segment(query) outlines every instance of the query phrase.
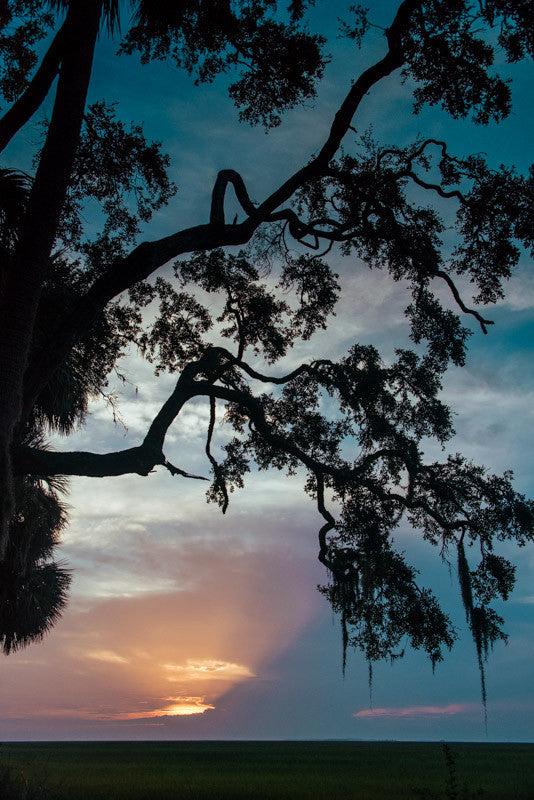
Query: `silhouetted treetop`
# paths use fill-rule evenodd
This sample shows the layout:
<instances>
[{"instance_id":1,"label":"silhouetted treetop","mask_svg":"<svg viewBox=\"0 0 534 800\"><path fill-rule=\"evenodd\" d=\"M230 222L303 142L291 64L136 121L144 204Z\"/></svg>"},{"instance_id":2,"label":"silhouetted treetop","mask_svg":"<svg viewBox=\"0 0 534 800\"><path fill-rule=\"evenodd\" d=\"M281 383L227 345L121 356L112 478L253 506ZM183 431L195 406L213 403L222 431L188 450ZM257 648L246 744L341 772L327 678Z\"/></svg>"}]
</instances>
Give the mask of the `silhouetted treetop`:
<instances>
[{"instance_id":1,"label":"silhouetted treetop","mask_svg":"<svg viewBox=\"0 0 534 800\"><path fill-rule=\"evenodd\" d=\"M140 124L123 122L117 97L87 103L97 37L110 36L131 64L162 60L188 72L198 86L222 75L240 120L270 128L281 124L282 113L313 98L330 58L324 35L312 32L314 2L262 0L190 0L180 3L106 0L4 1L0 27L0 92L9 106L0 119L0 150L4 150L53 93L53 109L36 145L31 177L7 163L0 171L1 274L0 407L1 550L10 599L2 612L2 644L6 652L44 634L60 613L69 578L46 560L65 520L53 476L147 475L159 466L179 479L196 477L166 458L166 435L185 406L197 397L210 404L204 452L211 475L207 498L227 511L232 490L244 487L249 471L272 468L306 475L306 488L320 514L319 556L331 579L323 591L343 620L344 644L359 647L370 661L401 656L406 643L425 651L435 666L457 634L441 602L394 545L394 532L407 524L458 571L459 588L481 667L490 647L505 635L493 601L507 599L514 585L514 566L495 550L503 540L525 545L534 538L534 505L513 489L510 472L498 477L455 453L431 463L424 452L430 439L445 447L453 435L452 414L441 394L448 365L464 366L471 324L486 334L492 324L485 307L503 297L507 280L525 252L533 249L534 170L523 176L510 165L495 166L482 154L454 153L446 141L424 132L408 144L382 142L374 132L358 133L360 104L389 75L408 86L416 114L424 106L439 106L453 119L468 117L485 126L510 115L514 94L502 66L533 55L534 6L526 1L402 0L383 29L382 54L354 77L315 153L303 151L294 172L265 197L229 165L217 174L205 219L160 238L138 239L153 216L167 204L178 207L164 143L147 139ZM343 255L355 274L381 268L406 289L406 314L414 349L399 348L387 359L371 344L353 342L341 359L315 357L284 373L279 363L294 345L329 327L344 285L331 260ZM116 404L109 380L121 372L120 357L134 349L153 365L155 373L173 373L175 388L148 425L144 439L120 451L103 453L47 449L43 443L51 431L67 436L84 423L91 398L101 396ZM42 576L49 568L42 619L20 617L22 575ZM364 49L376 12L356 6L340 10L342 33ZM220 451L213 443L216 420L227 438ZM227 191L234 193L239 213L228 214ZM39 529L30 508L46 520Z\"/></svg>"}]
</instances>

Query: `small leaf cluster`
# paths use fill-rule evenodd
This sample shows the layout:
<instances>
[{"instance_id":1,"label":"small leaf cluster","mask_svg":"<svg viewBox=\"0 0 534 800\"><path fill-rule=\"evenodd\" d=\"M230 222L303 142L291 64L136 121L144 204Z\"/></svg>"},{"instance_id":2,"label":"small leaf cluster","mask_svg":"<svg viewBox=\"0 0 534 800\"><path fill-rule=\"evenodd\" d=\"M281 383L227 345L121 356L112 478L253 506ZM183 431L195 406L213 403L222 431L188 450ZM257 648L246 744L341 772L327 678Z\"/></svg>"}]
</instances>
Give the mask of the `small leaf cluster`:
<instances>
[{"instance_id":1,"label":"small leaf cluster","mask_svg":"<svg viewBox=\"0 0 534 800\"><path fill-rule=\"evenodd\" d=\"M183 285L194 284L208 293L224 297L224 307L216 322L223 325L221 335L236 343L241 356L249 346L255 355L260 355L269 363L273 363L284 356L297 338L309 339L316 330L325 327L328 316L332 313L339 291L336 276L324 261L306 256L287 260L283 266L280 278L270 289L256 266L252 264L244 250L236 255L226 255L223 250L214 250L208 253L200 252L187 261L180 262L176 267L176 273ZM292 307L282 296L290 291L296 302Z\"/></svg>"},{"instance_id":2,"label":"small leaf cluster","mask_svg":"<svg viewBox=\"0 0 534 800\"><path fill-rule=\"evenodd\" d=\"M454 118L464 118L471 112L476 123L486 124L491 120L500 121L509 114L511 106L510 90L508 84L497 75L492 75L489 69L494 62L494 50L491 44L479 36L477 15L472 4L463 0L445 3L434 0L428 0L420 4L414 13L402 42L403 53L408 63L403 69L405 79L412 78L418 83L414 91L416 113L425 104L435 105L439 104Z\"/></svg>"},{"instance_id":3,"label":"small leaf cluster","mask_svg":"<svg viewBox=\"0 0 534 800\"><path fill-rule=\"evenodd\" d=\"M48 33L55 20L49 9L39 0L12 0L2 4L0 20L0 95L9 103L13 102L27 87L31 73L39 60L34 48Z\"/></svg>"},{"instance_id":4,"label":"small leaf cluster","mask_svg":"<svg viewBox=\"0 0 534 800\"><path fill-rule=\"evenodd\" d=\"M315 82L322 76L325 62L320 50L325 40L320 36L310 34L298 26L306 4L302 2L289 6L290 17L288 25L275 18L277 7L275 0L237 0L231 3L221 0L212 0L200 3L195 0L173 4L141 0L138 6L135 22L121 43L121 51L127 53L139 52L143 63L156 59L170 59L196 77L196 82L210 82L218 75L236 67L241 69L241 77L229 87L229 95L240 109L240 118L254 124L259 122L268 127L279 126L281 112L315 95Z\"/></svg>"},{"instance_id":5,"label":"small leaf cluster","mask_svg":"<svg viewBox=\"0 0 534 800\"><path fill-rule=\"evenodd\" d=\"M460 243L454 250L451 261L451 268L459 275L467 274L479 290L474 302L487 304L503 297L503 281L509 278L521 255L517 242L528 248L534 253L534 168L530 170L528 177L518 175L515 170L501 165L500 170L490 170L482 157L471 157L463 162L464 171L473 182L471 189L458 209L457 216L461 238Z\"/></svg>"},{"instance_id":6,"label":"small leaf cluster","mask_svg":"<svg viewBox=\"0 0 534 800\"><path fill-rule=\"evenodd\" d=\"M169 157L161 152L161 142L147 142L141 126L133 123L128 127L116 117L116 105L100 101L89 106L85 115L61 222L58 231L58 243L71 251L78 251L105 264L111 252L116 257L126 253L129 246L134 243L140 231L140 225L149 221L155 211L167 204L176 191L176 187L168 178ZM93 240L88 239L83 219L87 204L95 201L100 208L103 219L102 229Z\"/></svg>"},{"instance_id":7,"label":"small leaf cluster","mask_svg":"<svg viewBox=\"0 0 534 800\"><path fill-rule=\"evenodd\" d=\"M183 291L177 291L169 281L158 277L153 285L146 283L134 286L129 292L130 300L140 307L145 306L157 298L158 302L158 310L152 322L139 329L135 341L144 357L155 366L155 375L163 371L175 372L185 366L190 361L200 357L205 347L203 335L212 327L211 316L205 307L190 294Z\"/></svg>"}]
</instances>

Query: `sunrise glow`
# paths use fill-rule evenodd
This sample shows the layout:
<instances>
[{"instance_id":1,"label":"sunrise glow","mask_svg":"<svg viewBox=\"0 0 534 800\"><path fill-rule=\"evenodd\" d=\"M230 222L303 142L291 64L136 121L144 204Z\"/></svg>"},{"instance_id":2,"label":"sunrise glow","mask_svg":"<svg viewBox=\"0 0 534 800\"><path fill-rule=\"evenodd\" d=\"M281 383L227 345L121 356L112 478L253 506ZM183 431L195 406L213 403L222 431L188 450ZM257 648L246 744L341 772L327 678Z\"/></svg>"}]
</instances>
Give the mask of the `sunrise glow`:
<instances>
[{"instance_id":1,"label":"sunrise glow","mask_svg":"<svg viewBox=\"0 0 534 800\"><path fill-rule=\"evenodd\" d=\"M254 673L245 665L238 664L219 660L209 659L198 660L192 659L187 659L186 663L181 665L167 664L163 664L164 668L168 671L167 680L171 681L192 680L232 680L254 677Z\"/></svg>"},{"instance_id":2,"label":"sunrise glow","mask_svg":"<svg viewBox=\"0 0 534 800\"><path fill-rule=\"evenodd\" d=\"M161 712L155 712L153 716L185 716L195 714L201 714L208 710L213 710L215 706L205 703L203 697L190 697L188 698L175 698L177 702L161 710Z\"/></svg>"},{"instance_id":3,"label":"sunrise glow","mask_svg":"<svg viewBox=\"0 0 534 800\"><path fill-rule=\"evenodd\" d=\"M214 710L215 706L209 703L205 702L205 697L201 696L179 696L166 698L166 703L163 707L151 710L142 710L131 712L120 712L115 714L103 715L93 715L109 721L120 722L126 722L130 721L169 717L187 716L203 714L206 710Z\"/></svg>"},{"instance_id":4,"label":"sunrise glow","mask_svg":"<svg viewBox=\"0 0 534 800\"><path fill-rule=\"evenodd\" d=\"M212 710L216 707L205 702L205 698L201 696L180 696L166 698L170 703L162 708L153 710L154 711L132 713L122 716L123 719L139 719L160 717L173 716L187 716L197 714L202 714L208 710Z\"/></svg>"}]
</instances>

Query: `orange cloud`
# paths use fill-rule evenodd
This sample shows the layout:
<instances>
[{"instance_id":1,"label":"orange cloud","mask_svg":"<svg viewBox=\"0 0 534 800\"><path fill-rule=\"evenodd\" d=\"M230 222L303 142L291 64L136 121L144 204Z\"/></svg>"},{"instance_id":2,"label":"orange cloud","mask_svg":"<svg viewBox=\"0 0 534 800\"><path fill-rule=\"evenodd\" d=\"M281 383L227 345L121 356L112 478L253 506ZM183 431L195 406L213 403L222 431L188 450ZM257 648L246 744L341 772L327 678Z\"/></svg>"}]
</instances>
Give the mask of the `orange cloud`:
<instances>
[{"instance_id":1,"label":"orange cloud","mask_svg":"<svg viewBox=\"0 0 534 800\"><path fill-rule=\"evenodd\" d=\"M254 677L254 673L247 666L230 662L211 659L203 659L199 660L191 659L187 659L186 663L181 665L167 664L162 665L169 673L166 679L173 682L187 680L225 680L234 681Z\"/></svg>"},{"instance_id":2,"label":"orange cloud","mask_svg":"<svg viewBox=\"0 0 534 800\"><path fill-rule=\"evenodd\" d=\"M454 715L468 713L477 707L471 703L453 703L442 706L419 706L397 707L368 709L364 709L353 714L354 717L359 718L392 717L410 717L425 716Z\"/></svg>"},{"instance_id":3,"label":"orange cloud","mask_svg":"<svg viewBox=\"0 0 534 800\"><path fill-rule=\"evenodd\" d=\"M142 708L137 711L118 711L86 708L80 707L74 709L70 708L45 708L37 710L34 716L67 719L81 719L97 721L117 721L140 720L170 716L185 716L203 713L207 710L214 710L215 706L205 701L205 696L178 696L165 698L165 704L160 708L150 709ZM8 714L10 718L16 718L17 714Z\"/></svg>"},{"instance_id":4,"label":"orange cloud","mask_svg":"<svg viewBox=\"0 0 534 800\"><path fill-rule=\"evenodd\" d=\"M131 720L162 717L167 716L187 716L197 714L202 714L206 711L215 709L214 705L204 702L206 698L195 696L190 697L184 696L166 698L170 703L162 708L149 711L129 712L116 714L109 717L102 717L105 719L110 719L115 721L124 720Z\"/></svg>"},{"instance_id":5,"label":"orange cloud","mask_svg":"<svg viewBox=\"0 0 534 800\"><path fill-rule=\"evenodd\" d=\"M106 650L100 650L96 651L89 651L84 654L85 658L91 659L104 662L125 664L129 663L129 660L123 657L112 651Z\"/></svg>"}]
</instances>

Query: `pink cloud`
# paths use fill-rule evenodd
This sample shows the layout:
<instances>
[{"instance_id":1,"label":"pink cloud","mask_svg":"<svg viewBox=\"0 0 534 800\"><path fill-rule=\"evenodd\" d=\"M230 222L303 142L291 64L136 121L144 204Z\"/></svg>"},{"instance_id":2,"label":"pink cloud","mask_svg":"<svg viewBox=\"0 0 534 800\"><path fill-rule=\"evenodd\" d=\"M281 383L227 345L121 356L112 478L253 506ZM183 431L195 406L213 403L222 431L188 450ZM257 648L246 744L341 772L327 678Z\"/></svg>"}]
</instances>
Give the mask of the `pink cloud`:
<instances>
[{"instance_id":1,"label":"pink cloud","mask_svg":"<svg viewBox=\"0 0 534 800\"><path fill-rule=\"evenodd\" d=\"M455 715L467 713L477 708L473 703L452 703L441 706L418 706L398 707L384 708L364 709L353 714L355 718L392 717L404 717L427 716L450 715Z\"/></svg>"}]
</instances>

